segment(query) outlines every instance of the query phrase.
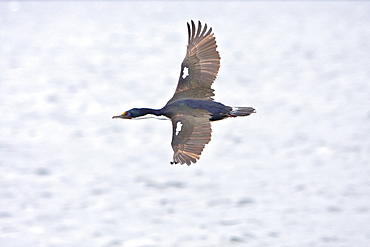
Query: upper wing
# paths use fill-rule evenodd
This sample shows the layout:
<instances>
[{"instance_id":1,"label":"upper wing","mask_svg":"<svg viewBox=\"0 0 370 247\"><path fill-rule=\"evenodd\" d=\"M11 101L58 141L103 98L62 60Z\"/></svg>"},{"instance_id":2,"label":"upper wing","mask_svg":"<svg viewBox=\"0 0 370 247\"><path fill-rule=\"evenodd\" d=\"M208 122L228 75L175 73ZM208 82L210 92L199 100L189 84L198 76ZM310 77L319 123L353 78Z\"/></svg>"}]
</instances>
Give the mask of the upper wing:
<instances>
[{"instance_id":1,"label":"upper wing","mask_svg":"<svg viewBox=\"0 0 370 247\"><path fill-rule=\"evenodd\" d=\"M201 153L205 146L211 139L211 125L209 120L210 114L203 110L197 110L196 114L190 115L177 115L171 118L173 126L173 133L172 140L171 144L174 151L173 160L174 161L170 163L178 163L190 165L191 163L195 163L200 157Z\"/></svg>"},{"instance_id":2,"label":"upper wing","mask_svg":"<svg viewBox=\"0 0 370 247\"><path fill-rule=\"evenodd\" d=\"M217 75L220 65L220 58L217 48L216 42L212 32L212 28L207 29L207 24L204 25L203 30L199 20L197 29L193 21L191 21L191 26L187 22L188 30L188 43L186 56L181 65L181 72L175 94L169 102L185 98L203 100L212 100L211 96L214 96L213 90L211 86Z\"/></svg>"}]
</instances>

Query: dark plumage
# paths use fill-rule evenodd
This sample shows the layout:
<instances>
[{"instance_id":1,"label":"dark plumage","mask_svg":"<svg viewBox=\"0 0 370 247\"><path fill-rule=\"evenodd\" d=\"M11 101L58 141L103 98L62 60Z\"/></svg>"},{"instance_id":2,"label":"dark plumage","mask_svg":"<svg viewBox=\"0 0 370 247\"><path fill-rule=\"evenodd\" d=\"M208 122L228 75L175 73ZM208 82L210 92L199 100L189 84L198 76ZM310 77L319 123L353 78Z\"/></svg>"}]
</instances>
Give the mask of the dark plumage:
<instances>
[{"instance_id":1,"label":"dark plumage","mask_svg":"<svg viewBox=\"0 0 370 247\"><path fill-rule=\"evenodd\" d=\"M174 153L172 164L180 163L189 165L196 162L200 157L202 151L211 138L211 128L210 121L220 120L225 118L241 116L247 116L256 111L251 107L239 107L233 108L222 104L218 102L213 101L214 91L211 86L217 75L220 65L220 57L217 48L216 42L212 32L212 28L207 29L207 24L202 28L200 21L197 28L192 20L190 25L188 22L188 43L186 56L181 65L181 71L177 87L174 95L162 109L138 108L134 108L125 112L118 116L112 118L132 119L149 114L160 116L165 116L171 119L173 127L172 146Z\"/></svg>"}]
</instances>

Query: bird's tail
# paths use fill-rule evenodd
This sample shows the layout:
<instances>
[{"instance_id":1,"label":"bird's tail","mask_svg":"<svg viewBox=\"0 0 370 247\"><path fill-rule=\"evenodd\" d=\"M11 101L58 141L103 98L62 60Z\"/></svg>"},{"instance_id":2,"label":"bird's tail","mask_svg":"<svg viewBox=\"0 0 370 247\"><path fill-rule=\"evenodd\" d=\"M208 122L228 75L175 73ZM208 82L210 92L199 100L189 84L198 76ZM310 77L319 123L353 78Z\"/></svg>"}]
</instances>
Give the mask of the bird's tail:
<instances>
[{"instance_id":1,"label":"bird's tail","mask_svg":"<svg viewBox=\"0 0 370 247\"><path fill-rule=\"evenodd\" d=\"M250 107L233 107L231 111L230 112L230 116L232 117L247 116L253 113L256 113L256 110L254 108Z\"/></svg>"}]
</instances>

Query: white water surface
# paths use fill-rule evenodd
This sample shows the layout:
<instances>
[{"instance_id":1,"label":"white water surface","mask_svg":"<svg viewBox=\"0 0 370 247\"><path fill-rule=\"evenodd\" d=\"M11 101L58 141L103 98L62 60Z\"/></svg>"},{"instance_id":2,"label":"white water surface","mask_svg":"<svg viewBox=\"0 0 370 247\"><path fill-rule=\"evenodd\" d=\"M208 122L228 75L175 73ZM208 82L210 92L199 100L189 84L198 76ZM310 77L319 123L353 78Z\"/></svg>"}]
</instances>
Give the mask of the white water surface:
<instances>
[{"instance_id":1,"label":"white water surface","mask_svg":"<svg viewBox=\"0 0 370 247\"><path fill-rule=\"evenodd\" d=\"M223 2L219 1L151 2L114 1L110 2L29 2L1 1L0 10L0 246L5 247L117 247L190 247L246 246L257 247L369 247L370 242L370 2ZM152 119L134 121L110 118L134 107L161 108L174 93L187 43L186 21L200 20L213 28L221 57L221 68L215 84L216 100L231 106L253 106L258 112L249 117L229 119L213 123L212 141L206 147L199 162L190 166L171 166L172 152L170 144L172 131L171 122Z\"/></svg>"}]
</instances>

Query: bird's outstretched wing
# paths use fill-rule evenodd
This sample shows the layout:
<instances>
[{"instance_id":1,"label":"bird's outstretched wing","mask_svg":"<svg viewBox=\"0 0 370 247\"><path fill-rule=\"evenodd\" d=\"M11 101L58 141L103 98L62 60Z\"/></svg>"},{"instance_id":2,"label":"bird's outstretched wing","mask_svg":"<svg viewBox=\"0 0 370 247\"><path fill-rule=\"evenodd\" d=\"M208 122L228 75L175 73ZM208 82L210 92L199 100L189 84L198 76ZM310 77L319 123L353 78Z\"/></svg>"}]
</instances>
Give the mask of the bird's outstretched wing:
<instances>
[{"instance_id":1,"label":"bird's outstretched wing","mask_svg":"<svg viewBox=\"0 0 370 247\"><path fill-rule=\"evenodd\" d=\"M187 23L188 31L188 42L186 55L181 65L181 71L176 91L174 95L169 102L184 98L202 100L212 100L212 96L214 96L213 90L211 86L217 75L220 65L220 58L217 48L216 42L212 32L212 28L207 29L207 24L205 24L203 28L199 20L197 29L195 23L191 20L191 24Z\"/></svg>"},{"instance_id":2,"label":"bird's outstretched wing","mask_svg":"<svg viewBox=\"0 0 370 247\"><path fill-rule=\"evenodd\" d=\"M198 109L193 111L191 115L188 114L184 115L180 114L176 115L171 118L173 126L173 133L172 140L171 144L174 151L173 161L171 164L177 163L191 165L191 163L195 163L200 157L201 153L206 145L211 139L211 125L209 119L210 115L207 111Z\"/></svg>"}]
</instances>

